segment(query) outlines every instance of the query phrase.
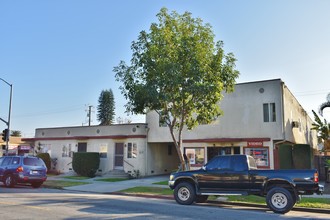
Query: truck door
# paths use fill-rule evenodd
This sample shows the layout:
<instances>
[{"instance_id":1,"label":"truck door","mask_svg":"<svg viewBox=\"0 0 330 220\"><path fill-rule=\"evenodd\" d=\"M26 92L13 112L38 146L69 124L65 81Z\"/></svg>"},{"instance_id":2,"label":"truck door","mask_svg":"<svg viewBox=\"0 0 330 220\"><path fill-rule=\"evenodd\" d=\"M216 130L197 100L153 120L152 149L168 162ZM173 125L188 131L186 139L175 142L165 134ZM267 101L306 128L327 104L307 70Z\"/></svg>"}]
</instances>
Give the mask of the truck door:
<instances>
[{"instance_id":1,"label":"truck door","mask_svg":"<svg viewBox=\"0 0 330 220\"><path fill-rule=\"evenodd\" d=\"M205 168L205 172L199 176L198 180L199 184L200 190L205 192L207 191L211 192L228 191L241 191L247 188L249 180L248 179L248 175L247 164L243 162L239 162L239 160L235 160L236 156L220 156L215 158L208 163Z\"/></svg>"}]
</instances>

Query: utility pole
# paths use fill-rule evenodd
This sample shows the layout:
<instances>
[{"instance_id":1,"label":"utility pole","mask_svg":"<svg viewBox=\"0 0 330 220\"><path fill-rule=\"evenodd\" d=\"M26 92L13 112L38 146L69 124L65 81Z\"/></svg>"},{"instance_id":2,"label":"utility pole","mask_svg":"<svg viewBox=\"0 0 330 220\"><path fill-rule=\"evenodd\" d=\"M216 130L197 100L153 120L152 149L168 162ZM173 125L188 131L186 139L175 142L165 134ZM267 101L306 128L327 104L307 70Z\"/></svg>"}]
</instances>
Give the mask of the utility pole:
<instances>
[{"instance_id":1,"label":"utility pole","mask_svg":"<svg viewBox=\"0 0 330 220\"><path fill-rule=\"evenodd\" d=\"M1 80L7 84L9 87L10 85L10 93L9 108L8 119L6 122L4 119L0 118L0 120L4 122L7 126L7 133L8 135L6 139L6 155L8 155L9 140L10 134L10 125L11 115L12 101L12 97L13 85L9 83L5 80L1 78L0 79Z\"/></svg>"},{"instance_id":2,"label":"utility pole","mask_svg":"<svg viewBox=\"0 0 330 220\"><path fill-rule=\"evenodd\" d=\"M88 109L85 109L85 112L87 112L87 119L85 119L85 123L84 121L82 124L83 127L87 122L88 119L88 126L91 126L92 118L92 111L93 113L92 109L93 107L92 105L88 105ZM86 106L87 108L87 105Z\"/></svg>"},{"instance_id":3,"label":"utility pole","mask_svg":"<svg viewBox=\"0 0 330 220\"><path fill-rule=\"evenodd\" d=\"M93 106L89 105L89 114L88 112L89 120L89 126L91 126L91 111L92 107Z\"/></svg>"}]
</instances>

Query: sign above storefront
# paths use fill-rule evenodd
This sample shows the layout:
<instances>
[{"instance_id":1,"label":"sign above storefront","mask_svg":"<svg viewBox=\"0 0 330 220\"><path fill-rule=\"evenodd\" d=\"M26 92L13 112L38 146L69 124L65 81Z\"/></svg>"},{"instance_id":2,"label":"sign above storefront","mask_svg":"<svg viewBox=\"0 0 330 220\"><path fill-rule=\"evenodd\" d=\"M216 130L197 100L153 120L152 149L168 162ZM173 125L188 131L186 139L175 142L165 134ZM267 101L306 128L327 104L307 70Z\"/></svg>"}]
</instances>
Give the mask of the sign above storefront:
<instances>
[{"instance_id":1,"label":"sign above storefront","mask_svg":"<svg viewBox=\"0 0 330 220\"><path fill-rule=\"evenodd\" d=\"M22 150L30 150L31 147L29 146L19 146L19 149Z\"/></svg>"},{"instance_id":2,"label":"sign above storefront","mask_svg":"<svg viewBox=\"0 0 330 220\"><path fill-rule=\"evenodd\" d=\"M250 147L263 147L263 142L261 141L249 141L248 143L247 141L247 146Z\"/></svg>"}]
</instances>

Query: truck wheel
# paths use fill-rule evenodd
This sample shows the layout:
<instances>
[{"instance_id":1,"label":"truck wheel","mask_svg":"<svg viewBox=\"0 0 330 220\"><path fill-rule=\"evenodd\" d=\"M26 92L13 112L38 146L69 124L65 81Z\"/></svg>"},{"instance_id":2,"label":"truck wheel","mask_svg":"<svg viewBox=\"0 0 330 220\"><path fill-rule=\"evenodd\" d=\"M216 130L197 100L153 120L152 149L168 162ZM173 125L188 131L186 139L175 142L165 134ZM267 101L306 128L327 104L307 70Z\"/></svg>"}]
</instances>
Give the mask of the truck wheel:
<instances>
[{"instance_id":1,"label":"truck wheel","mask_svg":"<svg viewBox=\"0 0 330 220\"><path fill-rule=\"evenodd\" d=\"M288 212L293 208L294 204L294 202L291 194L287 189L279 187L274 187L276 188L272 188L267 194L266 199L267 206L274 212L283 214Z\"/></svg>"},{"instance_id":2,"label":"truck wheel","mask_svg":"<svg viewBox=\"0 0 330 220\"><path fill-rule=\"evenodd\" d=\"M197 203L205 203L207 200L208 199L208 195L197 195L195 201Z\"/></svg>"},{"instance_id":3,"label":"truck wheel","mask_svg":"<svg viewBox=\"0 0 330 220\"><path fill-rule=\"evenodd\" d=\"M4 181L4 185L9 188L12 188L15 184L15 182L13 176L11 174L7 174L9 175L6 175Z\"/></svg>"},{"instance_id":4,"label":"truck wheel","mask_svg":"<svg viewBox=\"0 0 330 220\"><path fill-rule=\"evenodd\" d=\"M174 190L174 196L177 203L184 205L188 205L192 204L195 200L196 197L195 190L192 184L191 184L187 182L182 182L177 185Z\"/></svg>"}]
</instances>

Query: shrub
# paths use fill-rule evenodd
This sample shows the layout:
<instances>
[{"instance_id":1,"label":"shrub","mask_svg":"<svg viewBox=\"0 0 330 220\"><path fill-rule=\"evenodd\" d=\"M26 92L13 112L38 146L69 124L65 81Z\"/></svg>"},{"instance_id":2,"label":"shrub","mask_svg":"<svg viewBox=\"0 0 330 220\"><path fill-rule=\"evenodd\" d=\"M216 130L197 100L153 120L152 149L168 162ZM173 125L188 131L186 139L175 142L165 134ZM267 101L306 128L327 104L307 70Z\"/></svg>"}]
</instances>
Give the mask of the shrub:
<instances>
[{"instance_id":1,"label":"shrub","mask_svg":"<svg viewBox=\"0 0 330 220\"><path fill-rule=\"evenodd\" d=\"M79 175L84 176L91 177L95 177L95 175L99 167L100 162L99 153L91 152L78 152L73 154L72 166L74 171Z\"/></svg>"},{"instance_id":2,"label":"shrub","mask_svg":"<svg viewBox=\"0 0 330 220\"><path fill-rule=\"evenodd\" d=\"M49 153L39 153L38 152L37 157L41 158L44 162L46 166L48 171L52 170L51 169L51 159Z\"/></svg>"}]
</instances>

